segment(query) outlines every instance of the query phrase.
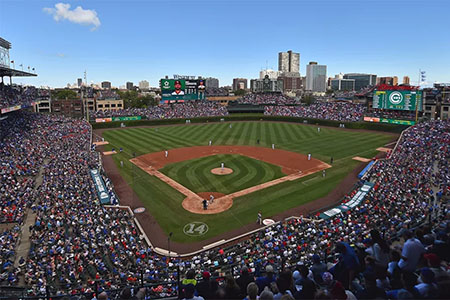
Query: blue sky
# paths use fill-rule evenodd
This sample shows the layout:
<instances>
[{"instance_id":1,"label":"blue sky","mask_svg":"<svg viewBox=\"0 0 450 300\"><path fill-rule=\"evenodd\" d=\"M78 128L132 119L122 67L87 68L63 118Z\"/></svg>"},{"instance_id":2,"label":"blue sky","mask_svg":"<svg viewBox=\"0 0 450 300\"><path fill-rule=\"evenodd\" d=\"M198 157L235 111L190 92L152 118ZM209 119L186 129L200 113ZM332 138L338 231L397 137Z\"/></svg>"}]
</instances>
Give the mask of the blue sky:
<instances>
[{"instance_id":1,"label":"blue sky","mask_svg":"<svg viewBox=\"0 0 450 300\"><path fill-rule=\"evenodd\" d=\"M175 74L208 76L220 78L220 85L230 85L233 77L256 78L262 68L267 66L277 69L277 52L291 50L301 54L301 72L304 76L308 61L315 61L328 66L328 77L341 72L361 72L374 73L380 76L410 76L413 84L417 83L418 69L427 71L427 82L450 82L450 37L448 39L450 0L372 1L361 0L297 1L257 1L253 0L207 1L93 1L68 1L0 0L0 36L10 41L13 47L10 53L17 69L19 64L35 67L39 77L30 79L18 79L18 82L57 87L72 83L87 70L88 81L98 82L109 80L114 86L124 85L126 81L148 80L155 87L162 76ZM57 3L71 4L57 22L54 18ZM81 14L72 13L79 5Z\"/></svg>"}]
</instances>

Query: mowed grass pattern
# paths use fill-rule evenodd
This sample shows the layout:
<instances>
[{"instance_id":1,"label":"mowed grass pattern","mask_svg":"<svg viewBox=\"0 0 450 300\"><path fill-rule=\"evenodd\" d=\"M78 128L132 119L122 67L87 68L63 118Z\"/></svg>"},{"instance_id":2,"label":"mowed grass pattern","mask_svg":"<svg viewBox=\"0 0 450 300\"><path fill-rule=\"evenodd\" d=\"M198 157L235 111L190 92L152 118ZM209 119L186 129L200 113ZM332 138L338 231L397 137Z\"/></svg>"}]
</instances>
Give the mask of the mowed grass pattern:
<instances>
[{"instance_id":1,"label":"mowed grass pattern","mask_svg":"<svg viewBox=\"0 0 450 300\"><path fill-rule=\"evenodd\" d=\"M244 156L236 155L219 154L211 156L170 164L159 170L160 171L196 193L203 192L217 192L225 194L229 194L238 191L278 178L285 176L280 167ZM233 169L234 173L227 175L215 175L210 172L211 169L220 167L222 161L225 165L225 167Z\"/></svg>"},{"instance_id":2,"label":"mowed grass pattern","mask_svg":"<svg viewBox=\"0 0 450 300\"><path fill-rule=\"evenodd\" d=\"M106 150L123 148L124 152L112 156L124 178L135 190L141 201L152 214L166 233L173 232L173 240L179 242L191 242L206 239L255 221L257 212L261 211L264 217L269 217L326 195L340 183L344 177L360 163L351 159L355 156L371 158L378 153L375 149L389 142L393 137L387 134L327 128L322 128L319 134L316 126L288 123L262 122L233 122L195 125L134 128L104 131L103 136L110 144L106 146ZM335 159L332 168L328 169L324 179L321 172L291 182L287 182L235 199L231 210L215 215L200 215L189 213L182 208L183 195L158 179L144 172L129 162L134 152L138 156L147 153L197 145L207 145L210 139L214 145L245 145L269 147L274 143L277 148L304 154L310 153L317 158L329 164L331 156ZM186 236L183 232L184 225L193 221L206 222L210 229L205 235L198 237ZM120 168L120 161L124 161L124 167ZM132 174L135 171L134 184ZM256 144L259 138L260 144Z\"/></svg>"}]
</instances>

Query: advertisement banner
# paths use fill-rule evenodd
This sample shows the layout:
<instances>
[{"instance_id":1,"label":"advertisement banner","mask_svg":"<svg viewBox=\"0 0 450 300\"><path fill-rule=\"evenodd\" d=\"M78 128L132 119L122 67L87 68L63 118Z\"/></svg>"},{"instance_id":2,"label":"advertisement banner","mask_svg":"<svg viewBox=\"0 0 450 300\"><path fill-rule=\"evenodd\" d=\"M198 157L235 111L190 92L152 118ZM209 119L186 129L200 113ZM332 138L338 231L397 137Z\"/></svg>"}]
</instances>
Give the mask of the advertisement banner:
<instances>
[{"instance_id":1,"label":"advertisement banner","mask_svg":"<svg viewBox=\"0 0 450 300\"><path fill-rule=\"evenodd\" d=\"M383 123L397 124L404 125L415 125L416 122L415 121L403 120L388 119L384 118L380 118L380 122Z\"/></svg>"},{"instance_id":2,"label":"advertisement banner","mask_svg":"<svg viewBox=\"0 0 450 300\"><path fill-rule=\"evenodd\" d=\"M112 121L124 121L137 120L141 120L141 116L129 116L125 117L114 117L113 116Z\"/></svg>"},{"instance_id":3,"label":"advertisement banner","mask_svg":"<svg viewBox=\"0 0 450 300\"><path fill-rule=\"evenodd\" d=\"M327 219L340 213L345 212L352 209L360 204L373 187L374 185L373 183L366 181L365 182L363 186L359 188L358 192L346 203L342 203L342 204L336 207L326 211L320 214L319 217L323 219Z\"/></svg>"},{"instance_id":4,"label":"advertisement banner","mask_svg":"<svg viewBox=\"0 0 450 300\"><path fill-rule=\"evenodd\" d=\"M380 122L380 118L375 117L371 117L365 116L364 119L364 121L371 122Z\"/></svg>"},{"instance_id":5,"label":"advertisement banner","mask_svg":"<svg viewBox=\"0 0 450 300\"><path fill-rule=\"evenodd\" d=\"M404 125L415 125L416 122L415 121L405 120L400 120L383 118L371 117L365 116L363 120L368 122L383 123L395 124Z\"/></svg>"},{"instance_id":6,"label":"advertisement banner","mask_svg":"<svg viewBox=\"0 0 450 300\"><path fill-rule=\"evenodd\" d=\"M99 171L95 169L91 169L90 172L91 175L95 185L97 191L98 197L100 200L101 204L111 204L110 202L110 198L103 180L99 173Z\"/></svg>"},{"instance_id":7,"label":"advertisement banner","mask_svg":"<svg viewBox=\"0 0 450 300\"><path fill-rule=\"evenodd\" d=\"M1 114L11 112L14 111L19 110L23 107L20 105L16 105L18 106L14 106L1 109L1 113L3 113Z\"/></svg>"},{"instance_id":8,"label":"advertisement banner","mask_svg":"<svg viewBox=\"0 0 450 300\"><path fill-rule=\"evenodd\" d=\"M96 118L95 121L96 123L111 122L112 122L112 118Z\"/></svg>"},{"instance_id":9,"label":"advertisement banner","mask_svg":"<svg viewBox=\"0 0 450 300\"><path fill-rule=\"evenodd\" d=\"M418 111L422 111L422 91L393 90L379 91L375 90L373 97L373 108L381 109L400 110L415 111L417 106Z\"/></svg>"}]
</instances>

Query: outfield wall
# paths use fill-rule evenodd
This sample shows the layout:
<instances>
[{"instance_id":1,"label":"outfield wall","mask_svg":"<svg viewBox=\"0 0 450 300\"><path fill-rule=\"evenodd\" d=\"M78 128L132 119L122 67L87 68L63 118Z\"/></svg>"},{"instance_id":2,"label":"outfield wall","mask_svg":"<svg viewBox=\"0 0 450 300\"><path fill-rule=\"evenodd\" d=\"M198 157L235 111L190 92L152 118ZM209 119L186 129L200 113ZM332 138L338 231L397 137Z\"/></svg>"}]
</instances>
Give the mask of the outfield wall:
<instances>
[{"instance_id":1,"label":"outfield wall","mask_svg":"<svg viewBox=\"0 0 450 300\"><path fill-rule=\"evenodd\" d=\"M172 125L177 124L182 125L186 124L186 120L190 120L190 123L210 123L234 121L263 121L286 122L310 124L334 127L339 128L341 124L344 124L346 129L358 129L379 131L399 133L410 126L404 125L361 122L347 122L327 120L290 117L276 116L268 116L261 114L238 114L240 115L235 115L211 117L189 118L150 120L138 120L118 122L92 123L92 127L95 129L114 128L120 128L123 123L126 127L145 126Z\"/></svg>"}]
</instances>

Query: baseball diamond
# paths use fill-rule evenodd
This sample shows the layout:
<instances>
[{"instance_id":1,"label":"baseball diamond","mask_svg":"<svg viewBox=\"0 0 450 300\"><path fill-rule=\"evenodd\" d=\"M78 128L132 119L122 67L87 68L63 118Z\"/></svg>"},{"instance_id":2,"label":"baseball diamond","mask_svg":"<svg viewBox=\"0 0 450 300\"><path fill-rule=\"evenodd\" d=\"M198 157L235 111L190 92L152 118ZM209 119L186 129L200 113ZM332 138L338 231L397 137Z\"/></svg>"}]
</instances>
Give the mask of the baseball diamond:
<instances>
[{"instance_id":1,"label":"baseball diamond","mask_svg":"<svg viewBox=\"0 0 450 300\"><path fill-rule=\"evenodd\" d=\"M104 156L104 166L116 189L123 203L133 207L145 206L147 211L137 216L153 243L165 245L158 232L162 235L172 232L173 250L197 249L203 245L217 241L224 235L235 235L256 227L254 223L257 214L260 210L263 217L278 220L278 216L294 210L297 215L308 212L306 204L322 198L338 187L343 180L348 178L363 163L351 159L356 156L372 158L379 153L376 149L395 139L395 135L383 133L329 128L323 127L319 134L316 127L299 124L268 122L235 122L231 128L228 123L132 128L100 130L96 131L110 143L103 146L105 150L123 148L123 152L110 156ZM304 157L311 152L312 162L328 164L333 156L333 164L327 171L327 177L322 177L322 172L306 175L291 181L287 181L234 198L232 206L227 210L217 214L194 214L186 210L182 204L187 195L159 178L152 176L131 162L134 157L140 160L144 159L147 165L188 190L192 189L192 196L200 192L215 192L228 194L290 174L306 170L307 159L301 162L293 158L288 164L265 160L257 155L263 151L281 151L282 155L274 156L278 160L288 153ZM225 157L235 158L238 166L231 165L235 173L213 180L209 171L214 167L219 167ZM196 221L206 223L210 229L202 236L187 236L182 232L185 224ZM247 146L259 150L245 155L238 152L225 154L218 151L220 147L240 148L236 146ZM257 167L272 172L270 176L266 173L259 181L250 178ZM238 176L235 181L224 185L230 176ZM210 155L201 155L199 151L210 151ZM272 144L276 144L276 150L271 149ZM338 189L342 195L347 192ZM164 157L167 149L169 157ZM208 146L210 139L213 146ZM122 168L120 161L125 162Z\"/></svg>"}]
</instances>

